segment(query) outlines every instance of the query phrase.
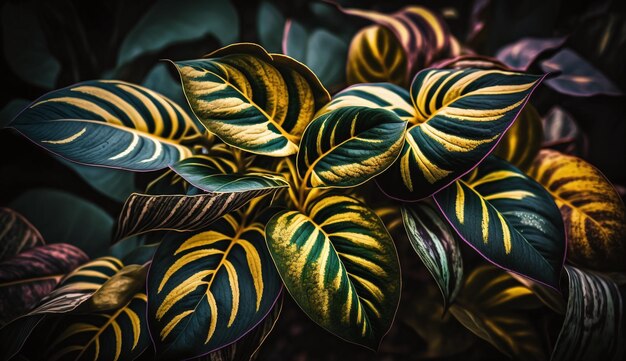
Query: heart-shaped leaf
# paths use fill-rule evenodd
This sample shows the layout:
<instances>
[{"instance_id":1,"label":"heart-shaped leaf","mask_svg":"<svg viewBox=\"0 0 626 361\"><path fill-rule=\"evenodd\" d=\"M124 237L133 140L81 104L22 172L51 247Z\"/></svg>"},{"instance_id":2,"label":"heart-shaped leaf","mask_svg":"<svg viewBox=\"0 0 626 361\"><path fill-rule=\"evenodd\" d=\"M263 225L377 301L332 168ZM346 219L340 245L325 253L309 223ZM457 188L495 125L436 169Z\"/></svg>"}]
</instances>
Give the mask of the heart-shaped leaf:
<instances>
[{"instance_id":1,"label":"heart-shaped leaf","mask_svg":"<svg viewBox=\"0 0 626 361\"><path fill-rule=\"evenodd\" d=\"M198 233L169 233L162 242L155 255L149 273L147 286L150 301L148 309L149 325L158 356L164 358L190 358L210 352L232 343L252 329L269 313L281 290L281 284L263 240L263 224L252 218L250 212L242 211L226 215L206 229Z\"/></svg>"},{"instance_id":2,"label":"heart-shaped leaf","mask_svg":"<svg viewBox=\"0 0 626 361\"><path fill-rule=\"evenodd\" d=\"M178 105L161 95L141 86L114 80L82 82L81 83L49 93L40 98L18 115L10 125L18 131L40 146L71 161L91 165L103 166L138 171L146 171L162 169L175 162L191 155L191 150L180 143L183 138L200 133L193 121Z\"/></svg>"},{"instance_id":3,"label":"heart-shaped leaf","mask_svg":"<svg viewBox=\"0 0 626 361\"><path fill-rule=\"evenodd\" d=\"M552 354L551 360L558 361L564 360L579 361L592 359L605 360L621 360L624 356L623 338L624 330L622 321L624 316L623 303L619 288L616 283L607 277L595 272L586 271L566 265L565 270L568 276L569 293L565 317L562 328Z\"/></svg>"},{"instance_id":4,"label":"heart-shaped leaf","mask_svg":"<svg viewBox=\"0 0 626 361\"><path fill-rule=\"evenodd\" d=\"M385 109L375 109L364 107L351 107L339 109L323 114L315 119L307 128L302 138L297 158L298 173L306 182L307 186L314 187L349 187L361 184L384 171L396 160L403 144L403 138L407 123L401 119L392 112Z\"/></svg>"},{"instance_id":5,"label":"heart-shaped leaf","mask_svg":"<svg viewBox=\"0 0 626 361\"><path fill-rule=\"evenodd\" d=\"M527 104L522 111L517 119L502 138L499 144L495 149L493 154L511 163L521 170L527 170L539 152L543 139L543 129L540 115L532 105Z\"/></svg>"},{"instance_id":6,"label":"heart-shaped leaf","mask_svg":"<svg viewBox=\"0 0 626 361\"><path fill-rule=\"evenodd\" d=\"M329 95L317 78L306 66L284 55L267 53L263 48L255 44L234 44L207 55L206 59L176 62L175 64L180 74L184 91L195 114L205 127L229 145L254 153L273 156L284 156L297 153L299 138L316 111L329 100Z\"/></svg>"},{"instance_id":7,"label":"heart-shaped leaf","mask_svg":"<svg viewBox=\"0 0 626 361\"><path fill-rule=\"evenodd\" d=\"M489 261L497 266L553 287L559 290L559 278L565 255L565 237L564 226L557 207L548 192L539 184L508 163L495 157L490 157L465 178L437 193L433 198L448 220L463 240Z\"/></svg>"},{"instance_id":8,"label":"heart-shaped leaf","mask_svg":"<svg viewBox=\"0 0 626 361\"><path fill-rule=\"evenodd\" d=\"M266 225L266 240L275 264L288 290L298 304L312 320L339 337L375 350L392 324L399 301L401 285L400 270L396 250L392 240L382 222L371 209L353 198L338 195L324 197L309 207L306 214L296 211L280 211Z\"/></svg>"},{"instance_id":9,"label":"heart-shaped leaf","mask_svg":"<svg viewBox=\"0 0 626 361\"><path fill-rule=\"evenodd\" d=\"M411 245L434 278L444 298L444 309L452 303L461 287L463 276L463 264L459 245L455 237L455 233L448 223L430 203L422 202L402 208L402 219Z\"/></svg>"},{"instance_id":10,"label":"heart-shaped leaf","mask_svg":"<svg viewBox=\"0 0 626 361\"><path fill-rule=\"evenodd\" d=\"M5 260L21 252L45 244L44 240L39 231L25 218L17 212L9 208L0 207L0 261Z\"/></svg>"},{"instance_id":11,"label":"heart-shaped leaf","mask_svg":"<svg viewBox=\"0 0 626 361\"><path fill-rule=\"evenodd\" d=\"M581 159L550 150L542 150L530 169L529 174L549 191L560 210L565 224L568 236L568 261L600 270L625 271L626 267L623 256L626 252L626 245L624 241L626 237L626 209L620 197L611 184L598 169Z\"/></svg>"},{"instance_id":12,"label":"heart-shaped leaf","mask_svg":"<svg viewBox=\"0 0 626 361\"><path fill-rule=\"evenodd\" d=\"M427 197L445 187L472 169L492 151L502 136L515 120L534 89L543 78L536 76L492 70L463 69L461 70L424 70L415 77L411 87L411 94L416 116L405 137L405 144L398 159L387 171L377 178L377 182L385 193L392 198L413 201Z\"/></svg>"}]
</instances>

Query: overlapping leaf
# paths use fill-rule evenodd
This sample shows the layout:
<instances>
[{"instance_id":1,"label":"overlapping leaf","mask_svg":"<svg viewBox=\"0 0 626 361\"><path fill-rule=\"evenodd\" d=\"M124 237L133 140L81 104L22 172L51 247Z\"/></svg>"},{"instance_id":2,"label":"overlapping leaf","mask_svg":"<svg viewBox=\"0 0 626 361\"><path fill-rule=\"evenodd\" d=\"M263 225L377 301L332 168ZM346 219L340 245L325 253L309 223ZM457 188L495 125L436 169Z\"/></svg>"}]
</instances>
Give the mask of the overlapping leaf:
<instances>
[{"instance_id":1,"label":"overlapping leaf","mask_svg":"<svg viewBox=\"0 0 626 361\"><path fill-rule=\"evenodd\" d=\"M557 207L548 192L539 184L508 163L495 157L490 157L465 178L436 194L433 198L462 239L493 264L558 289L560 274L565 255L565 237L564 226Z\"/></svg>"},{"instance_id":2,"label":"overlapping leaf","mask_svg":"<svg viewBox=\"0 0 626 361\"><path fill-rule=\"evenodd\" d=\"M402 216L404 224L410 243L426 267L435 279L443 296L445 306L452 303L461 287L463 276L463 264L459 245L452 230L447 222L430 203L421 202L416 204L402 208Z\"/></svg>"},{"instance_id":3,"label":"overlapping leaf","mask_svg":"<svg viewBox=\"0 0 626 361\"><path fill-rule=\"evenodd\" d=\"M148 309L149 325L158 356L165 358L188 358L208 353L233 342L248 332L269 313L281 290L281 285L263 239L263 225L254 219L246 219L250 212L241 211L226 215L206 229L198 233L170 233L163 241L155 254L148 278L148 293L150 301Z\"/></svg>"},{"instance_id":4,"label":"overlapping leaf","mask_svg":"<svg viewBox=\"0 0 626 361\"><path fill-rule=\"evenodd\" d=\"M228 144L255 153L274 156L284 156L297 153L299 138L316 111L329 100L329 96L315 75L304 65L286 56L277 54L269 54L260 46L253 44L234 44L212 53L205 59L175 62L181 77L184 91L194 112L204 126Z\"/></svg>"},{"instance_id":5,"label":"overlapping leaf","mask_svg":"<svg viewBox=\"0 0 626 361\"><path fill-rule=\"evenodd\" d=\"M509 129L496 148L493 153L501 158L506 160L522 170L527 170L539 152L543 139L543 129L540 115L532 105L527 104L522 111L517 119Z\"/></svg>"},{"instance_id":6,"label":"overlapping leaf","mask_svg":"<svg viewBox=\"0 0 626 361\"><path fill-rule=\"evenodd\" d=\"M323 114L315 119L307 128L302 138L297 158L298 173L306 182L307 186L314 187L344 187L355 186L364 182L381 173L395 161L402 147L407 123L401 119L389 110L364 107L351 107L339 109Z\"/></svg>"},{"instance_id":7,"label":"overlapping leaf","mask_svg":"<svg viewBox=\"0 0 626 361\"><path fill-rule=\"evenodd\" d=\"M555 106L542 118L542 122L544 138L542 148L551 148L566 154L575 155L584 157L587 153L587 140L576 121L569 113L559 106Z\"/></svg>"},{"instance_id":8,"label":"overlapping leaf","mask_svg":"<svg viewBox=\"0 0 626 361\"><path fill-rule=\"evenodd\" d=\"M568 276L569 292L565 320L552 354L551 360L557 361L564 360L570 361L595 359L602 360L623 360L625 350L623 345L624 329L623 323L624 307L619 288L612 280L598 273L583 270L570 266L564 266Z\"/></svg>"},{"instance_id":9,"label":"overlapping leaf","mask_svg":"<svg viewBox=\"0 0 626 361\"><path fill-rule=\"evenodd\" d=\"M626 270L626 262L624 262L626 229L626 209L620 197L611 184L598 169L581 159L550 150L542 150L530 169L529 174L545 187L549 191L560 210L565 224L568 236L568 260L573 262L600 270Z\"/></svg>"},{"instance_id":10,"label":"overlapping leaf","mask_svg":"<svg viewBox=\"0 0 626 361\"><path fill-rule=\"evenodd\" d=\"M103 80L80 83L67 88L54 91L40 98L17 116L10 125L37 144L52 152L75 162L87 164L141 171L158 170L191 155L191 150L180 144L185 137L197 135L199 131L190 117L178 105L159 94L137 85L113 80Z\"/></svg>"},{"instance_id":11,"label":"overlapping leaf","mask_svg":"<svg viewBox=\"0 0 626 361\"><path fill-rule=\"evenodd\" d=\"M2 207L0 210L0 261L5 260L21 252L44 244L44 240L39 231L27 220L19 213L9 208Z\"/></svg>"},{"instance_id":12,"label":"overlapping leaf","mask_svg":"<svg viewBox=\"0 0 626 361\"><path fill-rule=\"evenodd\" d=\"M298 211L283 211L276 214L266 225L266 240L275 264L287 288L296 301L310 318L334 334L346 340L375 349L392 324L399 301L401 284L399 263L393 242L382 222L372 210L353 198L337 195L329 195L310 205L305 214Z\"/></svg>"}]
</instances>

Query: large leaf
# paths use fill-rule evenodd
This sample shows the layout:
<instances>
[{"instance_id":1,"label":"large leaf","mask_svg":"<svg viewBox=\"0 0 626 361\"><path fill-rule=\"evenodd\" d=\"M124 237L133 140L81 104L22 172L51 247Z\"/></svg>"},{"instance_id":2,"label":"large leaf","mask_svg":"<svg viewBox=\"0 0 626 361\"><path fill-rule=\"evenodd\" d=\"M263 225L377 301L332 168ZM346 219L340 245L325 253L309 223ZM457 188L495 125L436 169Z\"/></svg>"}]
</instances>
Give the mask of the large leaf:
<instances>
[{"instance_id":1,"label":"large leaf","mask_svg":"<svg viewBox=\"0 0 626 361\"><path fill-rule=\"evenodd\" d=\"M148 309L149 325L157 353L162 358L190 358L210 352L232 343L251 330L270 312L279 295L282 286L263 240L263 224L254 219L250 219L252 215L246 210L226 215L208 228L198 233L171 233L163 240L156 253L149 272L147 288L150 301Z\"/></svg>"},{"instance_id":2,"label":"large leaf","mask_svg":"<svg viewBox=\"0 0 626 361\"><path fill-rule=\"evenodd\" d=\"M566 360L571 361L595 359L600 360L623 360L624 354L624 346L623 342L624 332L623 324L624 310L623 301L617 284L607 277L595 272L581 270L571 266L564 266L568 276L569 292L566 313L562 328L552 354L551 360L557 361Z\"/></svg>"},{"instance_id":3,"label":"large leaf","mask_svg":"<svg viewBox=\"0 0 626 361\"><path fill-rule=\"evenodd\" d=\"M64 275L89 259L80 249L68 244L51 244L41 246L28 250L0 263L0 325L27 312L38 303L40 299L50 292Z\"/></svg>"},{"instance_id":4,"label":"large leaf","mask_svg":"<svg viewBox=\"0 0 626 361\"><path fill-rule=\"evenodd\" d=\"M352 84L374 82L388 82L402 86L408 85L407 66L407 57L401 45L392 32L385 27L378 25L373 25L365 28L359 31L353 38L349 49L346 70L348 84Z\"/></svg>"},{"instance_id":5,"label":"large leaf","mask_svg":"<svg viewBox=\"0 0 626 361\"><path fill-rule=\"evenodd\" d=\"M45 243L43 238L39 231L25 218L17 212L9 208L0 207L0 262L22 252Z\"/></svg>"},{"instance_id":6,"label":"large leaf","mask_svg":"<svg viewBox=\"0 0 626 361\"><path fill-rule=\"evenodd\" d=\"M455 318L474 334L490 343L501 352L513 359L520 360L546 360L546 355L537 331L528 317L528 310L540 307L541 303L535 297L531 290L519 283L509 274L490 266L480 266L468 275L463 290L459 296L457 303L451 306L450 311Z\"/></svg>"},{"instance_id":7,"label":"large leaf","mask_svg":"<svg viewBox=\"0 0 626 361\"><path fill-rule=\"evenodd\" d=\"M433 70L421 71L415 78L411 87L411 96L415 110L415 116L406 134L404 146L398 159L387 171L377 178L377 182L388 196L398 199L413 201L427 197L445 187L472 169L492 151L502 136L515 120L535 87L540 83L542 77L492 70L463 69L459 70Z\"/></svg>"},{"instance_id":8,"label":"large leaf","mask_svg":"<svg viewBox=\"0 0 626 361\"><path fill-rule=\"evenodd\" d=\"M551 150L542 150L530 169L529 174L544 186L549 191L560 210L565 224L568 236L568 261L600 270L626 271L626 263L623 258L626 253L626 209L619 195L601 172L590 164L579 158L562 154Z\"/></svg>"},{"instance_id":9,"label":"large leaf","mask_svg":"<svg viewBox=\"0 0 626 361\"><path fill-rule=\"evenodd\" d=\"M400 270L396 250L392 240L382 222L372 210L353 198L338 195L325 197L310 205L305 214L298 211L280 211L266 225L266 240L275 264L288 290L299 305L312 320L341 338L375 350L392 324L399 301L401 285Z\"/></svg>"},{"instance_id":10,"label":"large leaf","mask_svg":"<svg viewBox=\"0 0 626 361\"><path fill-rule=\"evenodd\" d=\"M465 178L434 195L434 200L462 239L489 261L497 266L559 289L559 277L564 260L566 243L563 223L557 208L549 193L539 184L508 163L495 157L490 157Z\"/></svg>"},{"instance_id":11,"label":"large leaf","mask_svg":"<svg viewBox=\"0 0 626 361\"><path fill-rule=\"evenodd\" d=\"M114 80L102 80L79 83L47 94L37 100L14 119L11 126L40 146L51 152L78 163L139 171L157 170L191 155L190 149L180 144L184 137L197 135L199 131L190 117L176 104L161 95L141 86Z\"/></svg>"},{"instance_id":12,"label":"large leaf","mask_svg":"<svg viewBox=\"0 0 626 361\"><path fill-rule=\"evenodd\" d=\"M269 54L261 47L255 44L234 44L207 55L206 59L176 62L186 96L195 114L205 127L223 140L227 144L255 153L273 156L283 156L295 154L298 148L298 142L306 126L312 118L316 110L328 101L329 96L315 75L304 65L288 57L277 54Z\"/></svg>"},{"instance_id":13,"label":"large leaf","mask_svg":"<svg viewBox=\"0 0 626 361\"><path fill-rule=\"evenodd\" d=\"M142 55L155 52L174 44L200 39L210 34L215 37L223 44L228 44L237 40L239 31L239 21L236 10L230 1L200 0L161 0L154 3L141 19L128 34L121 46L117 59L118 67Z\"/></svg>"},{"instance_id":14,"label":"large leaf","mask_svg":"<svg viewBox=\"0 0 626 361\"><path fill-rule=\"evenodd\" d=\"M536 109L532 105L527 104L522 111L517 119L509 129L494 151L494 154L508 161L517 167L522 170L527 170L537 155L541 147L543 139L543 131L541 118Z\"/></svg>"},{"instance_id":15,"label":"large leaf","mask_svg":"<svg viewBox=\"0 0 626 361\"><path fill-rule=\"evenodd\" d=\"M385 109L374 109L366 107L351 107L339 109L323 114L315 119L307 128L302 138L297 158L298 173L309 187L346 187L355 186L363 183L387 169L396 159L402 147L407 123L392 112Z\"/></svg>"},{"instance_id":16,"label":"large leaf","mask_svg":"<svg viewBox=\"0 0 626 361\"><path fill-rule=\"evenodd\" d=\"M402 218L410 243L426 267L434 278L443 296L445 308L453 302L462 285L463 273L463 264L460 247L455 237L455 233L447 222L430 203L422 202L409 206L402 207Z\"/></svg>"}]
</instances>

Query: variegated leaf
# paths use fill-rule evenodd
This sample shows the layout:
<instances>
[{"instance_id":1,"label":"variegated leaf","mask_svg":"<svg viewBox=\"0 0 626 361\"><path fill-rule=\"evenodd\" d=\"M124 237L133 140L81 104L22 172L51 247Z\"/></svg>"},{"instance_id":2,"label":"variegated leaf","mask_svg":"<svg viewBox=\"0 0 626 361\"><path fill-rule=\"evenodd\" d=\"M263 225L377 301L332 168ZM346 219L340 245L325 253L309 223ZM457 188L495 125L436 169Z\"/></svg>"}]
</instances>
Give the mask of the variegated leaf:
<instances>
[{"instance_id":1,"label":"variegated leaf","mask_svg":"<svg viewBox=\"0 0 626 361\"><path fill-rule=\"evenodd\" d=\"M392 240L382 222L371 209L355 199L339 195L329 195L310 205L305 214L298 211L283 211L276 214L266 225L266 240L275 264L288 290L299 305L312 320L339 337L375 350L392 324L399 301L401 285L400 270L396 250Z\"/></svg>"},{"instance_id":2,"label":"variegated leaf","mask_svg":"<svg viewBox=\"0 0 626 361\"><path fill-rule=\"evenodd\" d=\"M463 263L459 245L455 237L455 233L447 222L441 215L434 205L426 202L422 202L409 206L402 207L402 219L411 245L434 278L444 298L444 309L452 303L461 287L463 278Z\"/></svg>"},{"instance_id":3,"label":"variegated leaf","mask_svg":"<svg viewBox=\"0 0 626 361\"><path fill-rule=\"evenodd\" d=\"M163 241L156 252L148 277L148 293L150 301L148 309L149 325L158 356L164 358L191 358L216 350L233 342L251 330L269 313L279 294L282 287L263 240L263 224L251 218L250 212L240 211L223 216L209 228L197 233L169 233Z\"/></svg>"},{"instance_id":4,"label":"variegated leaf","mask_svg":"<svg viewBox=\"0 0 626 361\"><path fill-rule=\"evenodd\" d=\"M531 104L527 104L522 111L517 119L502 138L495 150L493 154L508 161L520 169L524 171L528 169L539 152L543 139L543 129L540 115Z\"/></svg>"},{"instance_id":5,"label":"variegated leaf","mask_svg":"<svg viewBox=\"0 0 626 361\"><path fill-rule=\"evenodd\" d=\"M600 270L625 271L626 267L624 260L626 252L626 209L622 200L612 185L599 170L582 159L546 149L541 151L528 173L548 190L559 208L565 224L568 236L568 260L574 263Z\"/></svg>"},{"instance_id":6,"label":"variegated leaf","mask_svg":"<svg viewBox=\"0 0 626 361\"><path fill-rule=\"evenodd\" d=\"M465 178L436 194L433 198L445 216L463 240L489 261L497 266L553 287L559 290L559 279L565 255L565 237L564 226L557 207L548 192L539 184L508 163L495 157L490 157Z\"/></svg>"},{"instance_id":7,"label":"variegated leaf","mask_svg":"<svg viewBox=\"0 0 626 361\"><path fill-rule=\"evenodd\" d=\"M302 138L297 158L298 173L308 187L352 187L363 183L387 169L396 159L402 147L407 123L390 111L385 109L374 109L366 107L350 107L339 109L320 115L308 126Z\"/></svg>"},{"instance_id":8,"label":"variegated leaf","mask_svg":"<svg viewBox=\"0 0 626 361\"><path fill-rule=\"evenodd\" d=\"M17 212L9 208L2 207L0 210L0 262L22 252L45 243L43 238L39 231L25 218Z\"/></svg>"},{"instance_id":9,"label":"variegated leaf","mask_svg":"<svg viewBox=\"0 0 626 361\"><path fill-rule=\"evenodd\" d=\"M261 47L255 44L233 44L210 54L204 59L175 62L181 77L184 91L195 114L205 127L222 139L225 143L250 152L273 156L285 156L297 153L299 138L317 110L329 100L329 95L317 78L306 66L286 56L278 54L269 54Z\"/></svg>"},{"instance_id":10,"label":"variegated leaf","mask_svg":"<svg viewBox=\"0 0 626 361\"><path fill-rule=\"evenodd\" d=\"M11 126L37 144L51 152L78 163L140 171L146 171L162 169L175 162L191 155L191 150L180 143L184 138L199 135L200 131L190 117L175 103L161 95L141 86L114 80L102 80L81 83L49 93L37 100L14 119Z\"/></svg>"},{"instance_id":11,"label":"variegated leaf","mask_svg":"<svg viewBox=\"0 0 626 361\"><path fill-rule=\"evenodd\" d=\"M427 197L440 190L471 170L492 151L502 136L514 121L527 101L534 88L538 85L543 77L492 70L462 69L464 70L424 70L415 77L411 89L411 96L415 110L415 117L407 132L404 146L398 159L387 171L377 178L377 182L385 193L392 198L413 201Z\"/></svg>"},{"instance_id":12,"label":"variegated leaf","mask_svg":"<svg viewBox=\"0 0 626 361\"><path fill-rule=\"evenodd\" d=\"M616 283L607 277L595 272L587 271L566 265L565 270L568 276L569 293L565 317L562 328L553 351L551 360L558 361L564 360L571 361L580 361L593 359L612 361L624 360L624 306L619 288Z\"/></svg>"}]
</instances>

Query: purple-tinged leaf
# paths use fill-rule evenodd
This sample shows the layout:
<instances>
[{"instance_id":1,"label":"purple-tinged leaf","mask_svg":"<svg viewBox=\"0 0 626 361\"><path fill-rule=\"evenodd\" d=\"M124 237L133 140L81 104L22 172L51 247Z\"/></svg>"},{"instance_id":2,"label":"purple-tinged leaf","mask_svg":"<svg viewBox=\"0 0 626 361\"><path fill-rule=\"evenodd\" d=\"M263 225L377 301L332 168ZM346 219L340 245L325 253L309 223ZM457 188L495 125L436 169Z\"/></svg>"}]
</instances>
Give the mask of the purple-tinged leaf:
<instances>
[{"instance_id":1,"label":"purple-tinged leaf","mask_svg":"<svg viewBox=\"0 0 626 361\"><path fill-rule=\"evenodd\" d=\"M460 56L449 59L442 60L433 64L431 67L441 69L458 69L475 68L489 70L496 70L511 71L512 69L498 59L491 57L479 55L462 55Z\"/></svg>"},{"instance_id":2,"label":"purple-tinged leaf","mask_svg":"<svg viewBox=\"0 0 626 361\"><path fill-rule=\"evenodd\" d=\"M50 292L64 275L88 260L87 255L75 246L60 243L41 246L21 253L0 263L0 323L4 323L26 312L36 305L40 299Z\"/></svg>"},{"instance_id":3,"label":"purple-tinged leaf","mask_svg":"<svg viewBox=\"0 0 626 361\"><path fill-rule=\"evenodd\" d=\"M9 208L0 208L0 261L5 260L21 252L46 243L38 230L25 218L21 214Z\"/></svg>"},{"instance_id":4,"label":"purple-tinged leaf","mask_svg":"<svg viewBox=\"0 0 626 361\"><path fill-rule=\"evenodd\" d=\"M580 129L574 118L567 112L559 106L553 106L542 119L542 124L544 137L542 147L545 148L551 148L567 154L581 156L585 157L587 153L587 139Z\"/></svg>"},{"instance_id":5,"label":"purple-tinged leaf","mask_svg":"<svg viewBox=\"0 0 626 361\"><path fill-rule=\"evenodd\" d=\"M566 37L559 37L557 38L524 38L514 43L508 45L499 50L496 56L499 60L513 69L522 71L526 71L540 56L544 55L548 52L557 50L563 46L566 40Z\"/></svg>"}]
</instances>

